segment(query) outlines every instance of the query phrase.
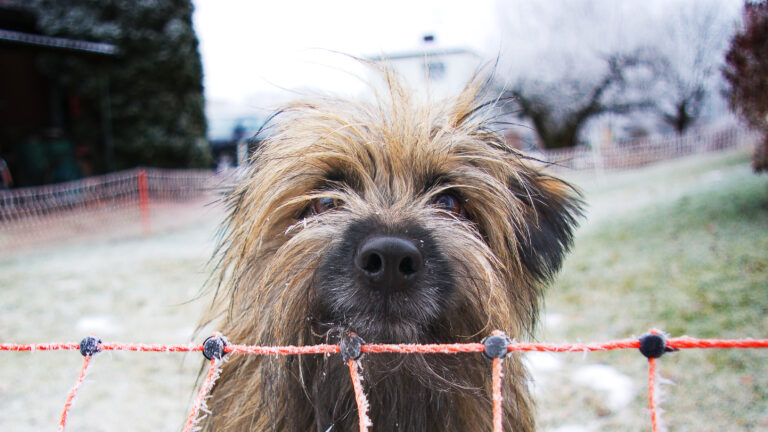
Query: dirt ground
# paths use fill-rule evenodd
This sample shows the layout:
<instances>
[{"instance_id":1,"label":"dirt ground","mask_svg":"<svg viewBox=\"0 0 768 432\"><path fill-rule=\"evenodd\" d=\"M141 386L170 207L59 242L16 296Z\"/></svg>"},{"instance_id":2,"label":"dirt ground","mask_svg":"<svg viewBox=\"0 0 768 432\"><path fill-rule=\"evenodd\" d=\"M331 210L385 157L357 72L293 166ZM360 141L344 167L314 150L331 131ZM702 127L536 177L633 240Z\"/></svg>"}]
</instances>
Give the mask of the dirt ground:
<instances>
[{"instance_id":1,"label":"dirt ground","mask_svg":"<svg viewBox=\"0 0 768 432\"><path fill-rule=\"evenodd\" d=\"M20 254L0 259L0 324L2 341L22 343L58 341L76 342L92 333L106 341L145 343L184 343L190 341L198 319L208 302L199 295L209 273L207 265L213 249L217 227L223 213L222 208L194 203L183 209L176 205L169 213L158 210L154 235L143 237L138 229L116 226L113 232L98 236L87 233L78 239L22 250ZM108 352L95 358L84 388L73 409L68 430L77 431L128 430L178 431L186 418L202 356L192 354ZM3 366L0 370L0 430L29 431L52 430L58 422L66 395L77 377L82 360L80 353L71 352L1 353ZM171 229L167 220L174 219L183 226Z\"/></svg>"}]
</instances>

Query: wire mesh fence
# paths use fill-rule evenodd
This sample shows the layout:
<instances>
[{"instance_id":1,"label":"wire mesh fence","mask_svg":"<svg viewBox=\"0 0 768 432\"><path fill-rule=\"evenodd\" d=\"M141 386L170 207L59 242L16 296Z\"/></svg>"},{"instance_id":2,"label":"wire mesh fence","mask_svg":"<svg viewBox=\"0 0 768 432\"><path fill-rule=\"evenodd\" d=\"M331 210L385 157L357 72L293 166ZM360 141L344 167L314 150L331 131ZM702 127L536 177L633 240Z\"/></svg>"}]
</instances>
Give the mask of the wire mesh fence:
<instances>
[{"instance_id":1,"label":"wire mesh fence","mask_svg":"<svg viewBox=\"0 0 768 432\"><path fill-rule=\"evenodd\" d=\"M595 146L591 148L581 146L564 149L553 149L540 152L537 156L541 160L552 163L554 169L563 169L585 171L606 171L631 169L657 162L686 156L754 145L760 138L754 131L735 125L716 128L705 128L692 130L683 135L674 134L666 135L658 135Z\"/></svg>"},{"instance_id":2,"label":"wire mesh fence","mask_svg":"<svg viewBox=\"0 0 768 432\"><path fill-rule=\"evenodd\" d=\"M57 240L100 234L114 236L147 235L151 233L153 224L159 227L180 222L179 215L185 207L192 205L199 207L215 201L220 190L234 180L231 176L218 175L208 170L169 170L140 168L65 183L0 191L0 242L8 246L2 250L7 253L24 247Z\"/></svg>"},{"instance_id":3,"label":"wire mesh fence","mask_svg":"<svg viewBox=\"0 0 768 432\"><path fill-rule=\"evenodd\" d=\"M6 246L0 253L8 253L30 245L97 234L115 237L151 234L153 227L170 227L184 222L195 210L217 200L217 193L232 185L243 172L239 169L217 174L210 170L172 170L141 168L64 183L0 191L0 242ZM580 147L558 150L548 150L535 155L539 159L551 163L554 170L603 171L629 169L660 161L698 153L704 153L747 146L755 143L758 137L754 132L739 126L732 125L724 127L694 130L684 135L662 135L590 148Z\"/></svg>"}]
</instances>

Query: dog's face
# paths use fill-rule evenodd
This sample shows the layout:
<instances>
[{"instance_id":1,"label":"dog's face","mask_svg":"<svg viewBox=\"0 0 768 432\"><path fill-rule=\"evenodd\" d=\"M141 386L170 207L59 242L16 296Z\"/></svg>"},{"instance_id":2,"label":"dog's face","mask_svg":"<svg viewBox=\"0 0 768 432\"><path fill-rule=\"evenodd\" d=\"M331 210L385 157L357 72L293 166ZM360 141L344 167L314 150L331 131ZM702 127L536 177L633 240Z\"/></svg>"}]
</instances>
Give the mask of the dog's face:
<instances>
[{"instance_id":1,"label":"dog's face","mask_svg":"<svg viewBox=\"0 0 768 432\"><path fill-rule=\"evenodd\" d=\"M474 94L466 94L447 108L405 109L408 104L393 93L391 106L354 106L336 101L292 105L279 114L271 127L270 136L255 153L249 179L236 192L223 264L230 269L230 311L263 339L257 343L304 342L284 339L278 325L260 323L257 317L268 315L271 320L286 318L285 326L294 329L307 323L313 335L324 335L335 329L353 330L370 342L441 342L474 337L498 327L516 336L534 325L540 288L558 268L570 241L579 205L577 193L564 182L544 174L488 130L473 107ZM287 322L301 316L305 322Z\"/></svg>"},{"instance_id":2,"label":"dog's face","mask_svg":"<svg viewBox=\"0 0 768 432\"><path fill-rule=\"evenodd\" d=\"M268 125L268 137L255 152L246 177L230 197L231 213L221 250L220 289L213 318L223 313L222 332L236 343L267 345L311 345L327 341L338 344L338 335L354 330L367 342L443 343L476 341L497 328L514 337L521 337L535 322L541 288L559 267L579 211L578 194L565 183L541 172L532 161L504 145L483 119L483 104L478 104L478 87L471 85L456 100L418 108L395 80L389 79L389 93L372 103L325 100L287 105ZM291 356L285 357L233 356L224 366L211 401L214 414L205 430L355 430L355 402L346 365L335 356ZM369 393L369 411L377 430L491 430L486 397L490 384L487 364L458 356L376 354L363 359L365 380L374 390ZM524 369L517 355L505 358L505 417L508 430L532 431L533 423Z\"/></svg>"}]
</instances>

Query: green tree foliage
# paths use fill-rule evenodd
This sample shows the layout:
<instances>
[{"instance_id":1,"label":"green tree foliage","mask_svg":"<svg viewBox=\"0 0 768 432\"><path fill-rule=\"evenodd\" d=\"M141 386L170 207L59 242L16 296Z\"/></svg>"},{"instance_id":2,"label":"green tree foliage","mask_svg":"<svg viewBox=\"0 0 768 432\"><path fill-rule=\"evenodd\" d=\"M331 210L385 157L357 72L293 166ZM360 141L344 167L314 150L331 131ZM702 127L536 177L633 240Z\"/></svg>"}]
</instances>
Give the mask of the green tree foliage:
<instances>
[{"instance_id":1,"label":"green tree foliage","mask_svg":"<svg viewBox=\"0 0 768 432\"><path fill-rule=\"evenodd\" d=\"M731 109L742 117L752 126L762 131L764 136L763 141L756 151L753 160L753 165L756 171L768 171L768 3L763 2L745 3L744 16L744 28L733 37L730 48L726 55L726 66L722 72L730 85L729 98Z\"/></svg>"},{"instance_id":2,"label":"green tree foliage","mask_svg":"<svg viewBox=\"0 0 768 432\"><path fill-rule=\"evenodd\" d=\"M142 165L165 167L205 167L210 160L205 137L206 131L202 79L202 68L197 39L192 24L193 7L190 0L31 0L29 4L38 15L38 26L45 34L115 44L119 52L114 58L98 59L50 54L43 59L41 66L46 74L54 79L65 89L76 94L92 107L92 134L103 132L105 108L111 116L111 133L114 138L114 168L118 169ZM103 98L108 87L109 99Z\"/></svg>"}]
</instances>

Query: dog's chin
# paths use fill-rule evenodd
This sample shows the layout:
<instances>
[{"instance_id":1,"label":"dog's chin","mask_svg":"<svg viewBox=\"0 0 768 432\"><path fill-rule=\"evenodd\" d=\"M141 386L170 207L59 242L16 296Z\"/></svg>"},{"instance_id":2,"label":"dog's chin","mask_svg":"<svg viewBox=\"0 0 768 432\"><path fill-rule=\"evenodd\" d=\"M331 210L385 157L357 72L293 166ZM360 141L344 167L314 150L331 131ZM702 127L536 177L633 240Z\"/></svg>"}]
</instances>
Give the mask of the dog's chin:
<instances>
[{"instance_id":1,"label":"dog's chin","mask_svg":"<svg viewBox=\"0 0 768 432\"><path fill-rule=\"evenodd\" d=\"M407 320L399 318L390 317L388 318L364 319L357 322L350 323L350 328L361 328L357 333L368 343L389 343L393 344L404 343L418 343L423 341L429 334L428 328L419 323L412 320Z\"/></svg>"},{"instance_id":2,"label":"dog's chin","mask_svg":"<svg viewBox=\"0 0 768 432\"><path fill-rule=\"evenodd\" d=\"M443 314L443 306L425 296L411 293L397 293L383 294L374 292L364 296L349 296L344 303L344 312L340 314L338 307L335 311L324 314L333 328L356 333L369 343L421 343L434 340L433 332Z\"/></svg>"},{"instance_id":3,"label":"dog's chin","mask_svg":"<svg viewBox=\"0 0 768 432\"><path fill-rule=\"evenodd\" d=\"M394 312L367 317L358 317L350 322L350 328L355 330L366 342L373 343L420 343L431 338L431 323L425 321L413 316L405 315Z\"/></svg>"}]
</instances>

